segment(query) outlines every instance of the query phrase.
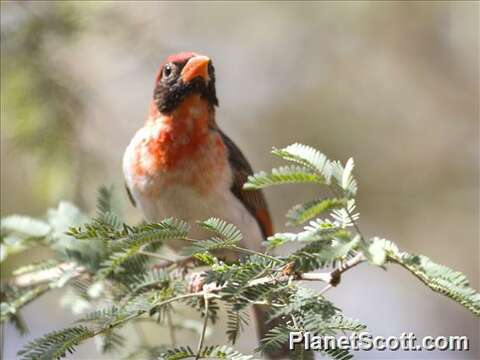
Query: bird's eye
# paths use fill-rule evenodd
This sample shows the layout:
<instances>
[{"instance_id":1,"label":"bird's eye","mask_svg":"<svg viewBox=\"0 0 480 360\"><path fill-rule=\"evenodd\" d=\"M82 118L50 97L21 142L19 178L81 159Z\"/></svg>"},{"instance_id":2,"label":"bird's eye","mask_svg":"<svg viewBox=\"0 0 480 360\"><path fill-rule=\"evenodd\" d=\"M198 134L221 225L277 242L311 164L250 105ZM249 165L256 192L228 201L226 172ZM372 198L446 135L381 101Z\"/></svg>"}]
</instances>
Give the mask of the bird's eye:
<instances>
[{"instance_id":1,"label":"bird's eye","mask_svg":"<svg viewBox=\"0 0 480 360\"><path fill-rule=\"evenodd\" d=\"M164 77L168 78L173 72L173 68L171 64L166 64L163 69L163 73Z\"/></svg>"}]
</instances>

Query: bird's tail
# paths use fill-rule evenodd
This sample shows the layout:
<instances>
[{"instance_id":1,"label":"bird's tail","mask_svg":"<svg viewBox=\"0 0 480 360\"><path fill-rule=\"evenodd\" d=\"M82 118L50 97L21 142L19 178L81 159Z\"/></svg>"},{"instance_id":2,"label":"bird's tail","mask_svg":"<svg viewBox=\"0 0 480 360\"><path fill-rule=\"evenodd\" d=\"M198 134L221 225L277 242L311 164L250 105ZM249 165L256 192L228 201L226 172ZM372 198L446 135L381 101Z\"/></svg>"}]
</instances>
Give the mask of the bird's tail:
<instances>
[{"instance_id":1,"label":"bird's tail","mask_svg":"<svg viewBox=\"0 0 480 360\"><path fill-rule=\"evenodd\" d=\"M268 322L267 309L264 305L254 305L253 307L257 332L258 339L260 340L265 337L269 330L280 324L280 319L274 319ZM274 360L287 359L288 357L288 346L286 343L282 348L277 350L273 352L269 352L265 354L269 359L276 359Z\"/></svg>"}]
</instances>

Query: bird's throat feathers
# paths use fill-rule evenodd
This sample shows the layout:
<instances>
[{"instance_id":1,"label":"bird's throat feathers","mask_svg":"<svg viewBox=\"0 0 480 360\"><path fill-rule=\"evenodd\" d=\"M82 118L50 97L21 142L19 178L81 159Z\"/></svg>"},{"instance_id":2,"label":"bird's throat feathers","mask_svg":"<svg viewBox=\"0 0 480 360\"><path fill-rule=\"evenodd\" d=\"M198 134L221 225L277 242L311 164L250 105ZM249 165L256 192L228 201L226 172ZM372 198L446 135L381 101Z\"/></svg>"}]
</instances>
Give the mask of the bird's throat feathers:
<instances>
[{"instance_id":1,"label":"bird's throat feathers","mask_svg":"<svg viewBox=\"0 0 480 360\"><path fill-rule=\"evenodd\" d=\"M147 135L142 146L147 147L139 151L145 153L146 149L151 160L148 162L150 169L138 169L142 171L154 172L165 170L173 170L185 161L198 160L199 156L205 155L204 147L211 147L211 133L210 129L216 127L214 117L214 109L209 105L207 101L196 94L192 94L185 99L175 110L168 114L163 114L159 112L157 106L152 102L148 118L145 125ZM215 152L225 152L223 141L215 141ZM145 165L144 161L139 161Z\"/></svg>"}]
</instances>

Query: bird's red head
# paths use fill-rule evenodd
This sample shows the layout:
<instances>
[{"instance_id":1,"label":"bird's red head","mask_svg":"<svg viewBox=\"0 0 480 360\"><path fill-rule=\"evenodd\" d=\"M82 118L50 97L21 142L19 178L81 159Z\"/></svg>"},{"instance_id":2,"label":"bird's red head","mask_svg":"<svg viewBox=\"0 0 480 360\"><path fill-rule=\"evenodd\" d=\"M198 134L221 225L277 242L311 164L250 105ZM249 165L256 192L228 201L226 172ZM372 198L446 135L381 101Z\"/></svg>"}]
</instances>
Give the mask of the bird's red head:
<instances>
[{"instance_id":1,"label":"bird's red head","mask_svg":"<svg viewBox=\"0 0 480 360\"><path fill-rule=\"evenodd\" d=\"M156 80L154 94L154 102L159 112L163 114L169 114L177 108L188 95L194 94L198 94L207 101L211 107L218 106L218 101L216 96L214 68L211 61L208 57L192 52L183 52L178 54L169 56L161 66L157 75Z\"/></svg>"}]
</instances>

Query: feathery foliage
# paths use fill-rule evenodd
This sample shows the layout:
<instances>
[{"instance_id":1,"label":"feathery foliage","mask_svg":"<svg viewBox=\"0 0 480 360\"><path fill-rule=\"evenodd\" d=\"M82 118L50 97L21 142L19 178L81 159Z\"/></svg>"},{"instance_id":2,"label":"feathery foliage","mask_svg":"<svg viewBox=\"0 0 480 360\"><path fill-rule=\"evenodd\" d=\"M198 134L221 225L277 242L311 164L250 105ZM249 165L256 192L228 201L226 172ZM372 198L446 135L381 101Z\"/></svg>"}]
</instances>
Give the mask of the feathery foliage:
<instances>
[{"instance_id":1,"label":"feathery foliage","mask_svg":"<svg viewBox=\"0 0 480 360\"><path fill-rule=\"evenodd\" d=\"M470 287L469 282L465 275L460 272L451 269L443 265L437 264L424 255L415 255L405 252L399 251L395 244L389 241L381 239L375 239L374 241L382 245L385 252L385 261L399 264L413 274L431 289L456 301L471 311L477 316L480 316L480 294Z\"/></svg>"},{"instance_id":2,"label":"feathery foliage","mask_svg":"<svg viewBox=\"0 0 480 360\"><path fill-rule=\"evenodd\" d=\"M53 289L64 288L65 294L62 300L78 318L74 327L52 332L26 345L18 354L21 359L53 359L65 356L86 340L95 337L100 339L99 351L126 355L124 346L128 338L122 336L118 329L124 326L141 326L144 321L169 330L171 339L153 344L143 341L126 358L177 359L253 359L253 355L244 355L225 345L215 346L206 344L208 327L223 317L226 322L226 337L233 346L250 321L249 314L250 307L260 305L269 310L270 329L256 350L260 355L282 349L288 341L291 331L336 336L347 332L358 333L367 329L363 323L348 317L324 296L325 291L339 284L343 273L363 262L384 268L391 264L399 264L431 289L452 299L480 317L480 294L471 288L464 274L435 263L423 255L413 255L402 251L391 241L374 237L366 239L358 227L355 197L358 186L353 175L354 163L352 158L345 163L330 160L316 149L300 144L294 144L282 149L274 149L272 153L291 164L280 168L250 176L244 187L248 190L289 183L313 183L331 192L329 196L294 206L287 214L288 225L304 225L303 229L295 232L277 233L266 239L267 252L259 252L241 247L242 229L221 219L211 218L192 225L207 231L208 239L191 239L190 225L183 221L171 218L155 223L130 225L115 210L112 188L103 187L99 190L96 213L91 219L73 205L63 201L56 209L49 210L45 220L13 215L3 219L1 225L1 261L8 261L9 256L39 245L49 247L54 255L38 263L21 266L1 281L1 321L11 321L23 332L27 330L21 316L22 307ZM184 240L183 258L164 255L162 244L176 240ZM321 353L327 358L343 360L353 357L348 350L333 347L322 349ZM313 354L303 346L296 346L289 355L295 359L313 359ZM271 255L268 250L290 243L298 245L295 250L281 256ZM181 337L181 344L176 344L178 331L192 332L200 338L194 350L186 337ZM298 280L324 281L327 285L321 292L301 286ZM224 252L236 253L235 261L219 258ZM196 319L184 315L185 307L196 311Z\"/></svg>"},{"instance_id":3,"label":"feathery foliage","mask_svg":"<svg viewBox=\"0 0 480 360\"><path fill-rule=\"evenodd\" d=\"M17 354L24 360L48 360L63 357L68 352L72 353L75 346L87 339L92 337L96 334L85 326L78 326L59 331L55 331L29 343Z\"/></svg>"},{"instance_id":4,"label":"feathery foliage","mask_svg":"<svg viewBox=\"0 0 480 360\"><path fill-rule=\"evenodd\" d=\"M321 184L325 181L321 177L305 167L293 166L286 166L275 169L273 169L271 173L262 172L248 177L248 181L245 185L244 189L258 189L274 185L304 183L317 183Z\"/></svg>"},{"instance_id":5,"label":"feathery foliage","mask_svg":"<svg viewBox=\"0 0 480 360\"><path fill-rule=\"evenodd\" d=\"M197 352L193 351L190 347L179 347L168 351L160 355L160 360L171 360L194 359L212 359L219 360L223 359L230 360L254 360L254 357L250 355L244 355L237 351L227 346L223 345L224 346L208 346L201 349Z\"/></svg>"},{"instance_id":6,"label":"feathery foliage","mask_svg":"<svg viewBox=\"0 0 480 360\"><path fill-rule=\"evenodd\" d=\"M331 198L327 198L323 199L315 200L303 204L300 204L295 206L289 210L286 216L288 220L288 225L298 225L302 224L311 219L318 216L327 211L345 206L345 202L343 199Z\"/></svg>"}]
</instances>

